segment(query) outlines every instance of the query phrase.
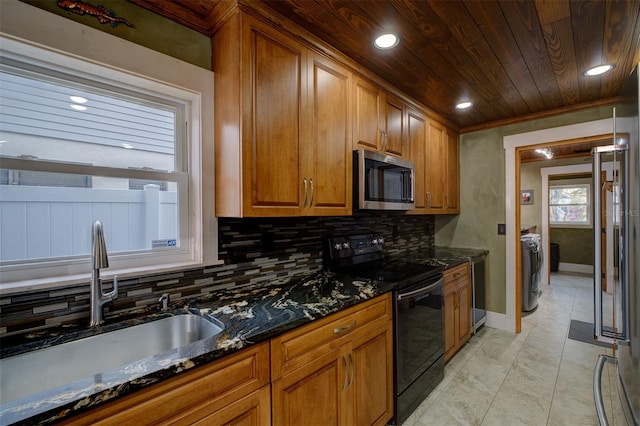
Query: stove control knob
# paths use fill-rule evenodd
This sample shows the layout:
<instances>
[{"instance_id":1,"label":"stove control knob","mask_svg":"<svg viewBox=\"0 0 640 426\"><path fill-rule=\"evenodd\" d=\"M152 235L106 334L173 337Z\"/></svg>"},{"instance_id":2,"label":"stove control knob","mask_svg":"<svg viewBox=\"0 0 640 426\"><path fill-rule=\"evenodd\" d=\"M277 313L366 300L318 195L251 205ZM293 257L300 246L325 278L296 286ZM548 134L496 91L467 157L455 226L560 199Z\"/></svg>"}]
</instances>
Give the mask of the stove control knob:
<instances>
[{"instance_id":1,"label":"stove control knob","mask_svg":"<svg viewBox=\"0 0 640 426\"><path fill-rule=\"evenodd\" d=\"M344 242L342 246L343 246L344 249L348 249L350 245L349 244L348 242Z\"/></svg>"},{"instance_id":2,"label":"stove control knob","mask_svg":"<svg viewBox=\"0 0 640 426\"><path fill-rule=\"evenodd\" d=\"M377 245L379 242L379 240L377 239L373 239L372 241L372 245Z\"/></svg>"},{"instance_id":3,"label":"stove control knob","mask_svg":"<svg viewBox=\"0 0 640 426\"><path fill-rule=\"evenodd\" d=\"M382 244L384 243L384 239L383 237L379 237L378 240L379 243Z\"/></svg>"},{"instance_id":4,"label":"stove control knob","mask_svg":"<svg viewBox=\"0 0 640 426\"><path fill-rule=\"evenodd\" d=\"M336 243L334 246L334 249L338 251L341 250L342 246L340 243Z\"/></svg>"}]
</instances>

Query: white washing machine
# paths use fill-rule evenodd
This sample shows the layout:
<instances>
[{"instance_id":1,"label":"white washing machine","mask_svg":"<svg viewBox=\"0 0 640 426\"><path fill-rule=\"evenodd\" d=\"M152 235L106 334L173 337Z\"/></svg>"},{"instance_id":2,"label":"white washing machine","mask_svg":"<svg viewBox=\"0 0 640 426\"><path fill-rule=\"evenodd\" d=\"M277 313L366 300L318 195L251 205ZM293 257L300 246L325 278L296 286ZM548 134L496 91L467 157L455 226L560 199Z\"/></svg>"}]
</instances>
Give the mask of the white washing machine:
<instances>
[{"instance_id":1,"label":"white washing machine","mask_svg":"<svg viewBox=\"0 0 640 426\"><path fill-rule=\"evenodd\" d=\"M538 305L538 300L541 293L541 279L543 263L543 253L540 234L525 234L521 236L521 290L522 312L528 312L533 311Z\"/></svg>"}]
</instances>

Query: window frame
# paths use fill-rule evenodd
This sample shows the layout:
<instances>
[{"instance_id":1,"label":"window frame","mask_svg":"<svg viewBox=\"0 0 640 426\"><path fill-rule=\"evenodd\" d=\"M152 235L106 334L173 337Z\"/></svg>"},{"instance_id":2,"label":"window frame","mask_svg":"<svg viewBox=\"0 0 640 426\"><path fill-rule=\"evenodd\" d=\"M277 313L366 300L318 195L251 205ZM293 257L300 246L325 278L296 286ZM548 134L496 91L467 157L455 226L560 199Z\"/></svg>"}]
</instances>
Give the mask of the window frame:
<instances>
[{"instance_id":1,"label":"window frame","mask_svg":"<svg viewBox=\"0 0 640 426\"><path fill-rule=\"evenodd\" d=\"M101 82L135 92L172 100L184 106L184 138L183 151L175 154L187 171L170 172L121 169L107 167L64 164L62 172L86 173L88 167L93 175L159 180L178 181L184 188L179 210L182 243L179 250L157 250L109 255L110 267L101 273L107 281L114 275L124 278L190 267L219 264L217 257L217 222L213 216L212 184L202 184L212 175L213 161L212 149L204 145L204 135L212 135L212 127L208 126L204 117L212 115L213 77L211 72L125 41L120 41L131 46L130 55L134 72L30 43L2 33L0 37L0 60L11 64L19 63L29 67L44 68L54 74L72 75L83 81ZM81 256L62 260L22 261L0 266L0 295L32 289L59 287L88 281L90 274L90 256ZM53 161L8 158L3 157L2 168L61 172L60 164ZM153 68L160 63L172 68L171 81L155 77ZM148 63L150 57L159 63Z\"/></svg>"},{"instance_id":2,"label":"window frame","mask_svg":"<svg viewBox=\"0 0 640 426\"><path fill-rule=\"evenodd\" d=\"M586 182L576 183L565 183L559 184L549 184L549 202L548 206L549 210L549 226L553 228L576 228L589 229L593 227L592 214L592 191L591 184ZM554 188L581 188L583 187L587 189L587 199L586 203L566 204L553 204L551 201L551 193ZM551 208L555 206L586 206L587 218L587 222L558 222L552 220Z\"/></svg>"}]
</instances>

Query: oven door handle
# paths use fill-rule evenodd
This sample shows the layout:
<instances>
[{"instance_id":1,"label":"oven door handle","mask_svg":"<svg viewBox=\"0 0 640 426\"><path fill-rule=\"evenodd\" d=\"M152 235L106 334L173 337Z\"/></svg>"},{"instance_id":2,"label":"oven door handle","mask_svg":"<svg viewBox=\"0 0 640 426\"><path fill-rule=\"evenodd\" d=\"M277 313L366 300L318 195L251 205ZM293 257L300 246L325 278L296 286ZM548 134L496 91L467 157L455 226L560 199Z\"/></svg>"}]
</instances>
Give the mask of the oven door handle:
<instances>
[{"instance_id":1,"label":"oven door handle","mask_svg":"<svg viewBox=\"0 0 640 426\"><path fill-rule=\"evenodd\" d=\"M434 283L424 288L422 288L406 293L398 293L395 299L399 301L409 297L414 297L418 295L429 293L443 282L442 278L440 279Z\"/></svg>"}]
</instances>

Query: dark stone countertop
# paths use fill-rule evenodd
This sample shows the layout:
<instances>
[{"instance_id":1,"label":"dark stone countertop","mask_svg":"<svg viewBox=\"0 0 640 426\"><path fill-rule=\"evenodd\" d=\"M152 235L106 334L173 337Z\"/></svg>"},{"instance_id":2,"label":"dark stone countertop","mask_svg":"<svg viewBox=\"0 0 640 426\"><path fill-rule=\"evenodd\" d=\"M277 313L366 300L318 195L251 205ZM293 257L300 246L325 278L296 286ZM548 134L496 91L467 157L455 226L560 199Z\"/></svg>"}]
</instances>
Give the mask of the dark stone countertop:
<instances>
[{"instance_id":1,"label":"dark stone countertop","mask_svg":"<svg viewBox=\"0 0 640 426\"><path fill-rule=\"evenodd\" d=\"M405 254L404 257L414 262L423 263L431 265L437 265L441 266L445 269L451 268L469 261L469 259L476 259L488 255L490 251L483 249L462 248L437 246L428 251L410 251Z\"/></svg>"},{"instance_id":2,"label":"dark stone countertop","mask_svg":"<svg viewBox=\"0 0 640 426\"><path fill-rule=\"evenodd\" d=\"M104 325L94 329L86 329L69 332L55 331L47 338L0 349L0 359L39 348L43 348L124 327L135 325L173 315L195 312L204 315L212 315L226 325L224 331L218 336L200 341L105 372L101 373L27 397L0 404L0 423L4 425L13 424L47 424L141 389L259 342L264 341L281 333L392 290L394 285L387 282L355 280L347 276L331 273L339 283L330 289L322 279L323 271L300 276L288 277L267 283L235 288L199 298L165 313L152 313L117 323Z\"/></svg>"},{"instance_id":3,"label":"dark stone countertop","mask_svg":"<svg viewBox=\"0 0 640 426\"><path fill-rule=\"evenodd\" d=\"M0 404L0 425L21 424L28 425L47 424L141 389L172 377L179 373L210 362L248 346L268 339L284 332L392 290L394 284L387 282L357 280L346 275L332 273L339 284L329 289L322 279L325 273L317 272L279 279L268 283L239 287L194 299L181 306L172 306L168 313L148 312L138 316L92 329L53 329L48 335L32 337L0 349L0 359L122 328L136 325L174 315L189 313L214 316L226 326L219 336L203 340L144 359L21 399ZM462 263L471 258L488 254L486 250L443 247L435 247L434 251L409 253L401 256L408 260L441 265L446 269Z\"/></svg>"}]
</instances>

